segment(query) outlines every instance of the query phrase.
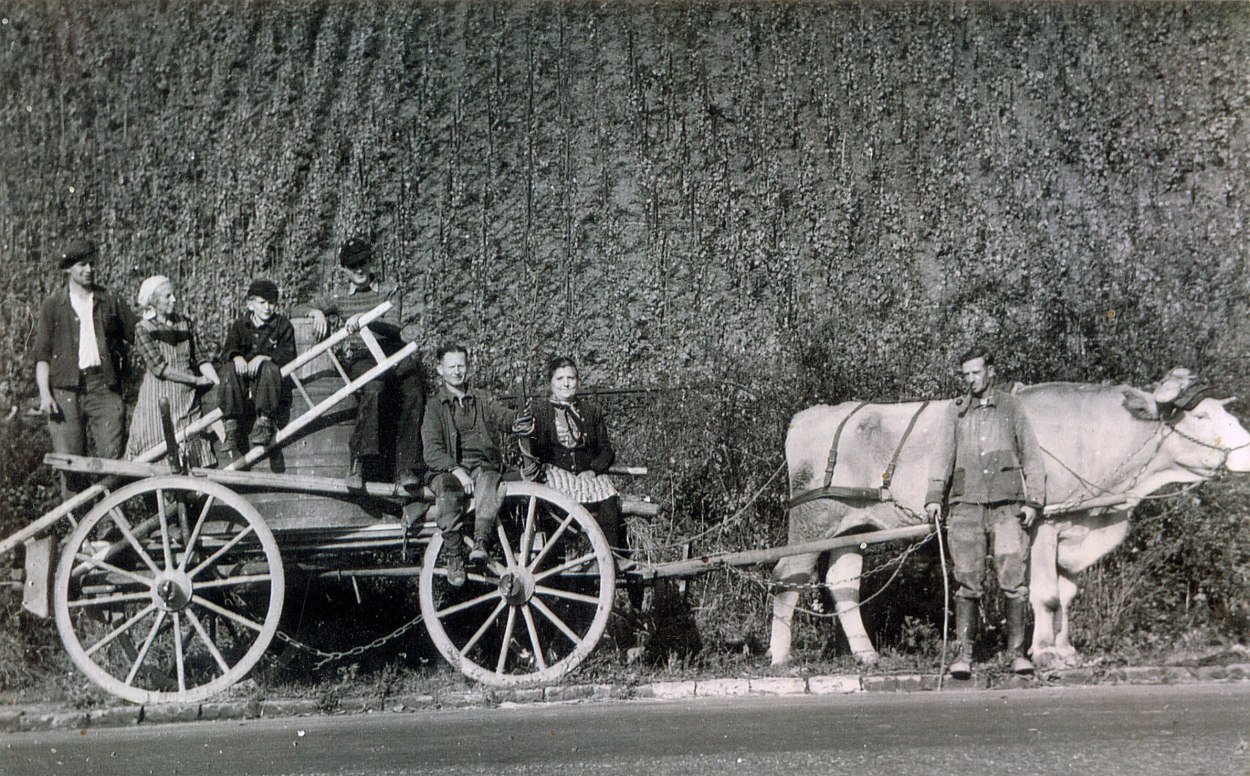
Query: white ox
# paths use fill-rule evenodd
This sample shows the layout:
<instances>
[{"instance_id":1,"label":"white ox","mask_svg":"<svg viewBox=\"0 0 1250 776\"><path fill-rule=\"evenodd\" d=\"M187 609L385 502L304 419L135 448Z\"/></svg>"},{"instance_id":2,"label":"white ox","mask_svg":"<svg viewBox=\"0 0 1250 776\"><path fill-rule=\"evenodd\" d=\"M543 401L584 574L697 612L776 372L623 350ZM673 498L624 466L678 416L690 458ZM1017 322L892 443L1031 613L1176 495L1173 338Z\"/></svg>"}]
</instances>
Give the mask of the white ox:
<instances>
[{"instance_id":1,"label":"white ox","mask_svg":"<svg viewBox=\"0 0 1250 776\"><path fill-rule=\"evenodd\" d=\"M1031 655L1041 665L1071 663L1077 655L1068 638L1068 608L1077 592L1076 575L1113 550L1127 535L1129 515L1140 499L1169 485L1207 481L1222 467L1234 472L1250 472L1250 434L1223 406L1232 400L1205 398L1185 412L1157 399L1175 399L1176 390L1161 386L1154 394L1130 387L1051 383L1021 388L1018 392L1043 450L1046 467L1048 518L1036 527L1031 560L1030 599L1035 618ZM933 441L948 401L934 401L921 412L896 464L889 503L826 497L790 508L788 540L792 544L863 531L914 525L923 520L923 502ZM855 411L843 429L831 485L877 488L909 422L920 411L921 403L870 404ZM791 497L822 487L832 440L841 421L859 405L850 401L836 406L817 405L793 416L786 441ZM879 657L866 633L858 609L862 556L852 548L831 551L826 580L851 649L862 662L873 663ZM800 593L791 588L775 594L770 649L773 664L788 662L791 646L791 621ZM776 581L793 585L812 581L819 555L809 554L781 559L773 573ZM1101 506L1080 508L1092 501Z\"/></svg>"}]
</instances>

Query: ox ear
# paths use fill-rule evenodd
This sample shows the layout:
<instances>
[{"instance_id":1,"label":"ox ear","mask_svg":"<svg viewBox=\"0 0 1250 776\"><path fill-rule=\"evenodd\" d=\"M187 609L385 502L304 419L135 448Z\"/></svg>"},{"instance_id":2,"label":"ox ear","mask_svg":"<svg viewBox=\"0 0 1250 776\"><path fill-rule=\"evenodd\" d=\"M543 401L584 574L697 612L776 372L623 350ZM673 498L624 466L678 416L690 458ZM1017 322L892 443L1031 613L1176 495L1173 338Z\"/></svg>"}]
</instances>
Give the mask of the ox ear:
<instances>
[{"instance_id":1,"label":"ox ear","mask_svg":"<svg viewBox=\"0 0 1250 776\"><path fill-rule=\"evenodd\" d=\"M1164 377L1155 387L1153 394L1154 400L1160 404L1169 404L1175 402L1181 395L1198 381L1198 376L1188 368L1182 367L1176 367L1168 372Z\"/></svg>"},{"instance_id":2,"label":"ox ear","mask_svg":"<svg viewBox=\"0 0 1250 776\"><path fill-rule=\"evenodd\" d=\"M1216 399L1215 401L1222 407L1227 407L1228 404L1234 403L1238 401L1238 397L1234 395L1224 399Z\"/></svg>"},{"instance_id":3,"label":"ox ear","mask_svg":"<svg viewBox=\"0 0 1250 776\"><path fill-rule=\"evenodd\" d=\"M1129 413L1140 420L1159 420L1159 406L1152 396L1141 391L1125 388L1122 392L1125 398L1122 404Z\"/></svg>"}]
</instances>

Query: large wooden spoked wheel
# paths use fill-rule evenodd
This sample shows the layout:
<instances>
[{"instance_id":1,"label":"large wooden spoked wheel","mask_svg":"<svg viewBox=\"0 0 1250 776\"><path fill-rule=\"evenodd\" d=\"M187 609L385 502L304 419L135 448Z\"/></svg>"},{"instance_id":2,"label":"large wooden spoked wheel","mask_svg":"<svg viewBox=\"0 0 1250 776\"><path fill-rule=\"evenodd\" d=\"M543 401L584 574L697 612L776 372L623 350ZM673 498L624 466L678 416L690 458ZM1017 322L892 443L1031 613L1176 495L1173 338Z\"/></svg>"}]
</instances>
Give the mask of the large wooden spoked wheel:
<instances>
[{"instance_id":1,"label":"large wooden spoked wheel","mask_svg":"<svg viewBox=\"0 0 1250 776\"><path fill-rule=\"evenodd\" d=\"M490 545L492 559L485 565L469 566L467 583L456 589L447 584L441 534L433 536L425 551L420 580L420 604L427 630L442 655L466 676L489 685L513 686L554 681L574 669L591 653L608 624L615 588L615 562L606 538L590 513L570 497L543 485L525 482L504 483L504 497L496 532L498 540Z\"/></svg>"},{"instance_id":2,"label":"large wooden spoked wheel","mask_svg":"<svg viewBox=\"0 0 1250 776\"><path fill-rule=\"evenodd\" d=\"M277 629L284 595L284 577L277 542L253 505L225 487L196 477L160 476L133 483L110 494L93 509L71 535L58 565L54 588L55 617L63 644L74 663L94 682L115 695L135 703L190 702L213 696L246 675L263 655Z\"/></svg>"}]
</instances>

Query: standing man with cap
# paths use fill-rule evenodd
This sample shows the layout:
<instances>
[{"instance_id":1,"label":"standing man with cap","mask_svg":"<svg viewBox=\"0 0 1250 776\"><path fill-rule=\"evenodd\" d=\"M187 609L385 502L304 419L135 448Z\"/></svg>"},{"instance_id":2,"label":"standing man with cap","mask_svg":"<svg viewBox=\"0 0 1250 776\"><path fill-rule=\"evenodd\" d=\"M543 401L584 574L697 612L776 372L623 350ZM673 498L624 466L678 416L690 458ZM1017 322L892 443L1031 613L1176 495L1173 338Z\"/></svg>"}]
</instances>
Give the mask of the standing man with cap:
<instances>
[{"instance_id":1,"label":"standing man with cap","mask_svg":"<svg viewBox=\"0 0 1250 776\"><path fill-rule=\"evenodd\" d=\"M395 284L381 281L373 272L373 248L369 240L354 236L341 245L338 258L340 271L345 281L326 294L296 308L297 314L309 314L314 320L314 335L320 339L328 332L327 315L344 320L344 326L353 336L345 340L339 355L350 378L355 380L377 364L359 334L361 316L383 302L390 301L393 305L389 311L369 324L384 352L390 355L404 346L401 337L402 315L400 290ZM358 392L357 416L350 442L350 457L345 478L347 486L358 491L364 488L368 461L380 458L382 454L381 436L383 387L399 392L400 408L395 443L395 482L407 490L419 490L424 484L420 427L425 405L425 384L418 360L412 355L381 379L371 381Z\"/></svg>"},{"instance_id":2,"label":"standing man with cap","mask_svg":"<svg viewBox=\"0 0 1250 776\"><path fill-rule=\"evenodd\" d=\"M41 412L47 416L54 452L81 455L87 451L86 434L89 427L96 454L104 458L121 459L124 446L125 409L121 393L124 361L129 343L133 341L136 318L130 309L94 281L95 245L82 239L69 244L55 259L56 268L66 275L67 287L49 297L41 307L32 350ZM78 484L62 481L66 492L79 490Z\"/></svg>"},{"instance_id":3,"label":"standing man with cap","mask_svg":"<svg viewBox=\"0 0 1250 776\"><path fill-rule=\"evenodd\" d=\"M958 585L956 606L957 652L949 670L952 677L965 680L971 676L974 641L988 537L999 584L1007 603L1008 651L1015 674L1031 674L1034 666L1024 653L1025 617L1028 599L1029 529L1041 512L1045 495L1045 472L1040 447L1021 403L1011 394L993 387L994 373L992 353L977 345L960 357L961 372L970 392L951 402L940 431L926 498L926 511L930 520L939 518L944 499L949 503L947 535Z\"/></svg>"}]
</instances>

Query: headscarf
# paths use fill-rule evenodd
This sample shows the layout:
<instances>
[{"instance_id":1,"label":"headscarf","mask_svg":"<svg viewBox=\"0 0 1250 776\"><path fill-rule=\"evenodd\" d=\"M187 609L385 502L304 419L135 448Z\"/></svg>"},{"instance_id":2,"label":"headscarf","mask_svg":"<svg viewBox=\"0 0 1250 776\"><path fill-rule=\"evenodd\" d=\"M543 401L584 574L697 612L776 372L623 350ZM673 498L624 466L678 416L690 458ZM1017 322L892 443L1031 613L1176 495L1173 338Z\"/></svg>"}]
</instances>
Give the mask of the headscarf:
<instances>
[{"instance_id":1,"label":"headscarf","mask_svg":"<svg viewBox=\"0 0 1250 776\"><path fill-rule=\"evenodd\" d=\"M168 277L163 275L154 275L144 280L138 291L136 300L139 307L144 310L144 318L150 318L154 317L155 313L150 307L154 294L163 284L172 283Z\"/></svg>"}]
</instances>

